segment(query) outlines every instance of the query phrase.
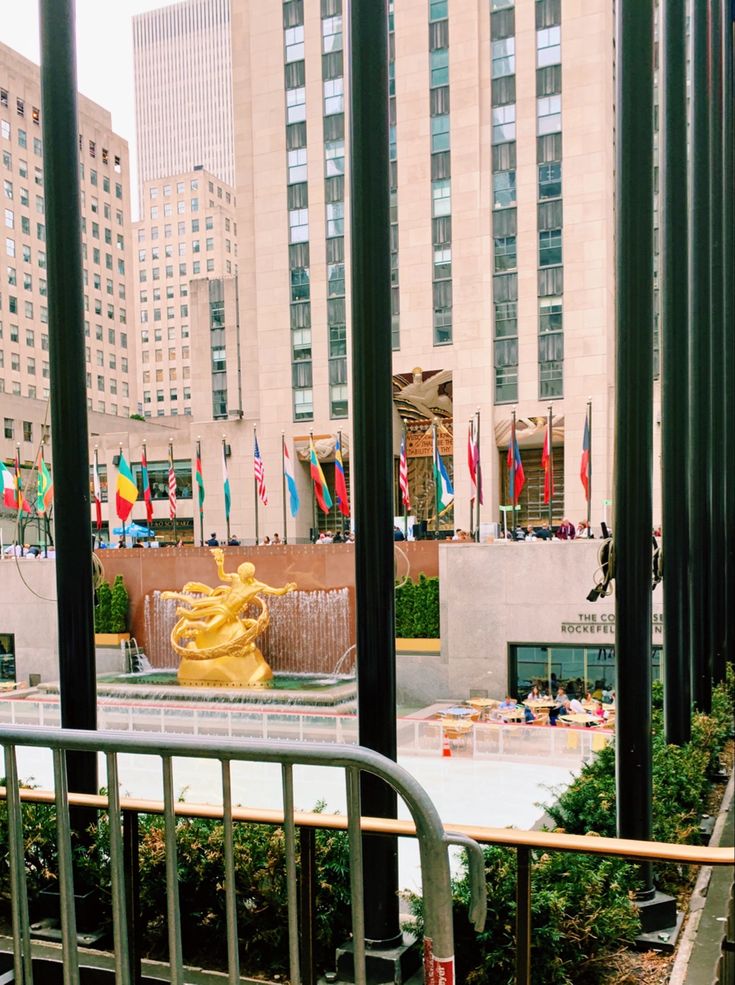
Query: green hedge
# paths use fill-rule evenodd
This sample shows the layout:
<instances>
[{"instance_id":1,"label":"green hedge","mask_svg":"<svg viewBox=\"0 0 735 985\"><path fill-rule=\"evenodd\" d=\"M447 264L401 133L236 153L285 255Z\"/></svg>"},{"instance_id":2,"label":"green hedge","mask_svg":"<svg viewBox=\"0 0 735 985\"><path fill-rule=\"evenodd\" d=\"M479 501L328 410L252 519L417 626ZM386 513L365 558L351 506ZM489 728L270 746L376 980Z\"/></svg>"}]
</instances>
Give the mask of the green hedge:
<instances>
[{"instance_id":1,"label":"green hedge","mask_svg":"<svg viewBox=\"0 0 735 985\"><path fill-rule=\"evenodd\" d=\"M440 638L439 613L439 577L428 577L422 573L416 583L408 579L397 584L395 594L395 606L396 636L400 638Z\"/></svg>"},{"instance_id":2,"label":"green hedge","mask_svg":"<svg viewBox=\"0 0 735 985\"><path fill-rule=\"evenodd\" d=\"M121 575L117 575L112 586L102 581L97 590L94 611L94 628L96 633L126 633L129 605L129 597Z\"/></svg>"}]
</instances>

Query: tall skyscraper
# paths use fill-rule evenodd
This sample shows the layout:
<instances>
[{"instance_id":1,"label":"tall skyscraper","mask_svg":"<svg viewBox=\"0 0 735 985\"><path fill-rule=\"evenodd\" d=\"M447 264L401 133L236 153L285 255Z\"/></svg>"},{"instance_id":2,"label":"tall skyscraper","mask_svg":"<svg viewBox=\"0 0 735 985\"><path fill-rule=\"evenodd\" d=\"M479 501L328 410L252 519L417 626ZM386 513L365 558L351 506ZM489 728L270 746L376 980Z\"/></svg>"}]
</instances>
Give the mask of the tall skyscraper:
<instances>
[{"instance_id":1,"label":"tall skyscraper","mask_svg":"<svg viewBox=\"0 0 735 985\"><path fill-rule=\"evenodd\" d=\"M230 185L234 185L234 167L230 19L230 0L186 0L133 18L134 60L139 189L147 182L189 172L198 165Z\"/></svg>"}]
</instances>

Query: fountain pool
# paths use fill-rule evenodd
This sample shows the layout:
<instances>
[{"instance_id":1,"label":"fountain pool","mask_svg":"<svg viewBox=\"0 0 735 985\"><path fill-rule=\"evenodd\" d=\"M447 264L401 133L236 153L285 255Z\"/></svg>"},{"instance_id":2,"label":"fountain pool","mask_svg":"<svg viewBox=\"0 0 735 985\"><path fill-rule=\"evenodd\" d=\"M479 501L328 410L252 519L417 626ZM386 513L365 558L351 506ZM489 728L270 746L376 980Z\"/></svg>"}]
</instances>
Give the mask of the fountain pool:
<instances>
[{"instance_id":1,"label":"fountain pool","mask_svg":"<svg viewBox=\"0 0 735 985\"><path fill-rule=\"evenodd\" d=\"M356 710L356 682L353 676L298 673L275 673L269 686L249 688L181 685L177 679L177 669L155 669L133 673L100 675L97 679L97 698L147 700L158 703L195 701L238 706L253 705L273 709L278 707L321 710L329 709L350 712ZM40 684L38 689L50 694L58 694L58 683Z\"/></svg>"}]
</instances>

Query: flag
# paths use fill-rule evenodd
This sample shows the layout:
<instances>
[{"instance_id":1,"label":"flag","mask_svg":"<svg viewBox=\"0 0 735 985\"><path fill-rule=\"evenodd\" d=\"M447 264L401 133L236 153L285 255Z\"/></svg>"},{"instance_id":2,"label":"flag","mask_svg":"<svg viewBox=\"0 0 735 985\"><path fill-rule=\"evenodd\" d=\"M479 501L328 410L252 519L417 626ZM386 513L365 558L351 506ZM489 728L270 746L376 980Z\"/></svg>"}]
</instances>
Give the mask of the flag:
<instances>
[{"instance_id":1,"label":"flag","mask_svg":"<svg viewBox=\"0 0 735 985\"><path fill-rule=\"evenodd\" d=\"M332 501L321 466L318 459L312 438L310 438L310 473L313 481L314 491L318 505L324 513L328 513L333 505Z\"/></svg>"},{"instance_id":2,"label":"flag","mask_svg":"<svg viewBox=\"0 0 735 985\"><path fill-rule=\"evenodd\" d=\"M15 464L15 477L16 499L16 505L14 508L29 514L31 513L31 507L22 492L22 484L21 471L18 451L16 449Z\"/></svg>"},{"instance_id":3,"label":"flag","mask_svg":"<svg viewBox=\"0 0 735 985\"><path fill-rule=\"evenodd\" d=\"M96 527L98 531L102 528L102 510L101 489L98 466L97 457L95 452L95 458L93 468L93 490L96 512Z\"/></svg>"},{"instance_id":4,"label":"flag","mask_svg":"<svg viewBox=\"0 0 735 985\"><path fill-rule=\"evenodd\" d=\"M434 428L434 459L433 466L437 505L437 509L440 514L444 512L453 503L454 495L453 488L443 461L439 452L436 430Z\"/></svg>"},{"instance_id":5,"label":"flag","mask_svg":"<svg viewBox=\"0 0 735 985\"><path fill-rule=\"evenodd\" d=\"M153 509L147 463L146 451L144 445L141 458L141 468L143 491L143 497L145 502L147 522L150 526L153 516Z\"/></svg>"},{"instance_id":6,"label":"flag","mask_svg":"<svg viewBox=\"0 0 735 985\"><path fill-rule=\"evenodd\" d=\"M254 456L253 460L254 472L254 477L257 487L258 497L264 506L268 505L267 491L265 481L264 464L260 452L257 436L254 432Z\"/></svg>"},{"instance_id":7,"label":"flag","mask_svg":"<svg viewBox=\"0 0 735 985\"><path fill-rule=\"evenodd\" d=\"M350 516L350 510L341 450L341 442L339 436L335 448L335 494L338 508L345 518Z\"/></svg>"},{"instance_id":8,"label":"flag","mask_svg":"<svg viewBox=\"0 0 735 985\"><path fill-rule=\"evenodd\" d=\"M177 488L172 446L170 444L169 450L168 488L169 514L171 520L175 520L177 513Z\"/></svg>"},{"instance_id":9,"label":"flag","mask_svg":"<svg viewBox=\"0 0 735 985\"><path fill-rule=\"evenodd\" d=\"M36 505L37 513L42 514L48 514L53 502L53 484L51 476L45 462L42 458L40 463L37 486L37 498Z\"/></svg>"},{"instance_id":10,"label":"flag","mask_svg":"<svg viewBox=\"0 0 735 985\"><path fill-rule=\"evenodd\" d=\"M205 488L204 484L201 460L201 453L199 447L197 447L196 461L195 480L198 492L198 501L199 513L202 514L205 497Z\"/></svg>"},{"instance_id":11,"label":"flag","mask_svg":"<svg viewBox=\"0 0 735 985\"><path fill-rule=\"evenodd\" d=\"M547 426L545 439L542 454L542 463L544 470L544 503L549 503L553 497L554 493L553 470L553 456L551 444L551 428Z\"/></svg>"},{"instance_id":12,"label":"flag","mask_svg":"<svg viewBox=\"0 0 735 985\"><path fill-rule=\"evenodd\" d=\"M479 438L479 423L476 416L469 421L467 454L468 458L468 466L471 482L471 491L470 500L475 501L479 496L479 501L480 505L484 505L482 485Z\"/></svg>"},{"instance_id":13,"label":"flag","mask_svg":"<svg viewBox=\"0 0 735 985\"><path fill-rule=\"evenodd\" d=\"M131 469L124 456L120 453L120 460L118 466L118 470L116 490L116 511L118 516L123 523L127 520L138 497L138 490Z\"/></svg>"},{"instance_id":14,"label":"flag","mask_svg":"<svg viewBox=\"0 0 735 985\"><path fill-rule=\"evenodd\" d=\"M399 484L401 495L401 500L407 512L411 510L408 477L408 471L406 451L406 437L404 432L401 442L399 464Z\"/></svg>"},{"instance_id":15,"label":"flag","mask_svg":"<svg viewBox=\"0 0 735 985\"><path fill-rule=\"evenodd\" d=\"M507 464L509 471L509 497L513 505L517 504L521 494L525 481L525 476L515 430L515 421L511 430L511 440L508 448L507 459Z\"/></svg>"},{"instance_id":16,"label":"flag","mask_svg":"<svg viewBox=\"0 0 735 985\"><path fill-rule=\"evenodd\" d=\"M286 442L284 436L283 441L283 468L289 495L291 516L295 517L298 513L300 502L292 463Z\"/></svg>"},{"instance_id":17,"label":"flag","mask_svg":"<svg viewBox=\"0 0 735 985\"><path fill-rule=\"evenodd\" d=\"M580 467L580 478L585 491L585 498L589 502L590 490L591 464L590 451L590 430L589 409L585 418L585 422L583 438L583 446Z\"/></svg>"},{"instance_id":18,"label":"flag","mask_svg":"<svg viewBox=\"0 0 735 985\"><path fill-rule=\"evenodd\" d=\"M3 503L6 508L16 511L18 510L18 491L14 475L8 467L0 460L0 476L2 480L3 496Z\"/></svg>"},{"instance_id":19,"label":"flag","mask_svg":"<svg viewBox=\"0 0 735 985\"><path fill-rule=\"evenodd\" d=\"M228 473L227 460L225 452L225 445L223 442L222 451L223 485L224 491L225 517L229 521L231 505L231 495L229 478Z\"/></svg>"}]
</instances>

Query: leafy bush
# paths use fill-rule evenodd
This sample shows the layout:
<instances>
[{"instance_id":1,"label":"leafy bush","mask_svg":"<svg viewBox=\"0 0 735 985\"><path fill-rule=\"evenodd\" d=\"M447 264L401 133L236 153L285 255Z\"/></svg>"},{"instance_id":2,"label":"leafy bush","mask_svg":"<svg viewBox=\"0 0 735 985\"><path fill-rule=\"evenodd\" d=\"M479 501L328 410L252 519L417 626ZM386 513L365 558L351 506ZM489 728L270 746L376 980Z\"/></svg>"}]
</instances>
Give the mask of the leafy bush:
<instances>
[{"instance_id":1,"label":"leafy bush","mask_svg":"<svg viewBox=\"0 0 735 985\"><path fill-rule=\"evenodd\" d=\"M99 586L97 590L97 603L94 610L94 627L96 633L107 633L112 632L111 628L112 616L112 592L109 584L103 581Z\"/></svg>"},{"instance_id":2,"label":"leafy bush","mask_svg":"<svg viewBox=\"0 0 735 985\"><path fill-rule=\"evenodd\" d=\"M129 603L129 597L122 576L118 574L115 578L111 593L111 633L125 633L127 630L127 623Z\"/></svg>"},{"instance_id":3,"label":"leafy bush","mask_svg":"<svg viewBox=\"0 0 735 985\"><path fill-rule=\"evenodd\" d=\"M604 964L600 959L617 941L632 939L638 931L639 923L629 893L633 883L633 869L620 860L559 853L532 853L532 946L531 961L534 985L586 985L597 981ZM487 982L509 985L515 981L516 851L508 848L492 846L484 849L488 895L488 912L485 930L476 934L469 921L470 886L466 865L460 878L452 881L454 909L454 933L457 979L470 985L483 985ZM417 929L423 933L422 899L410 894L411 910L417 918Z\"/></svg>"},{"instance_id":4,"label":"leafy bush","mask_svg":"<svg viewBox=\"0 0 735 985\"><path fill-rule=\"evenodd\" d=\"M396 636L400 638L439 638L439 577L428 577L421 573L416 583L408 579L396 586L395 605Z\"/></svg>"}]
</instances>

